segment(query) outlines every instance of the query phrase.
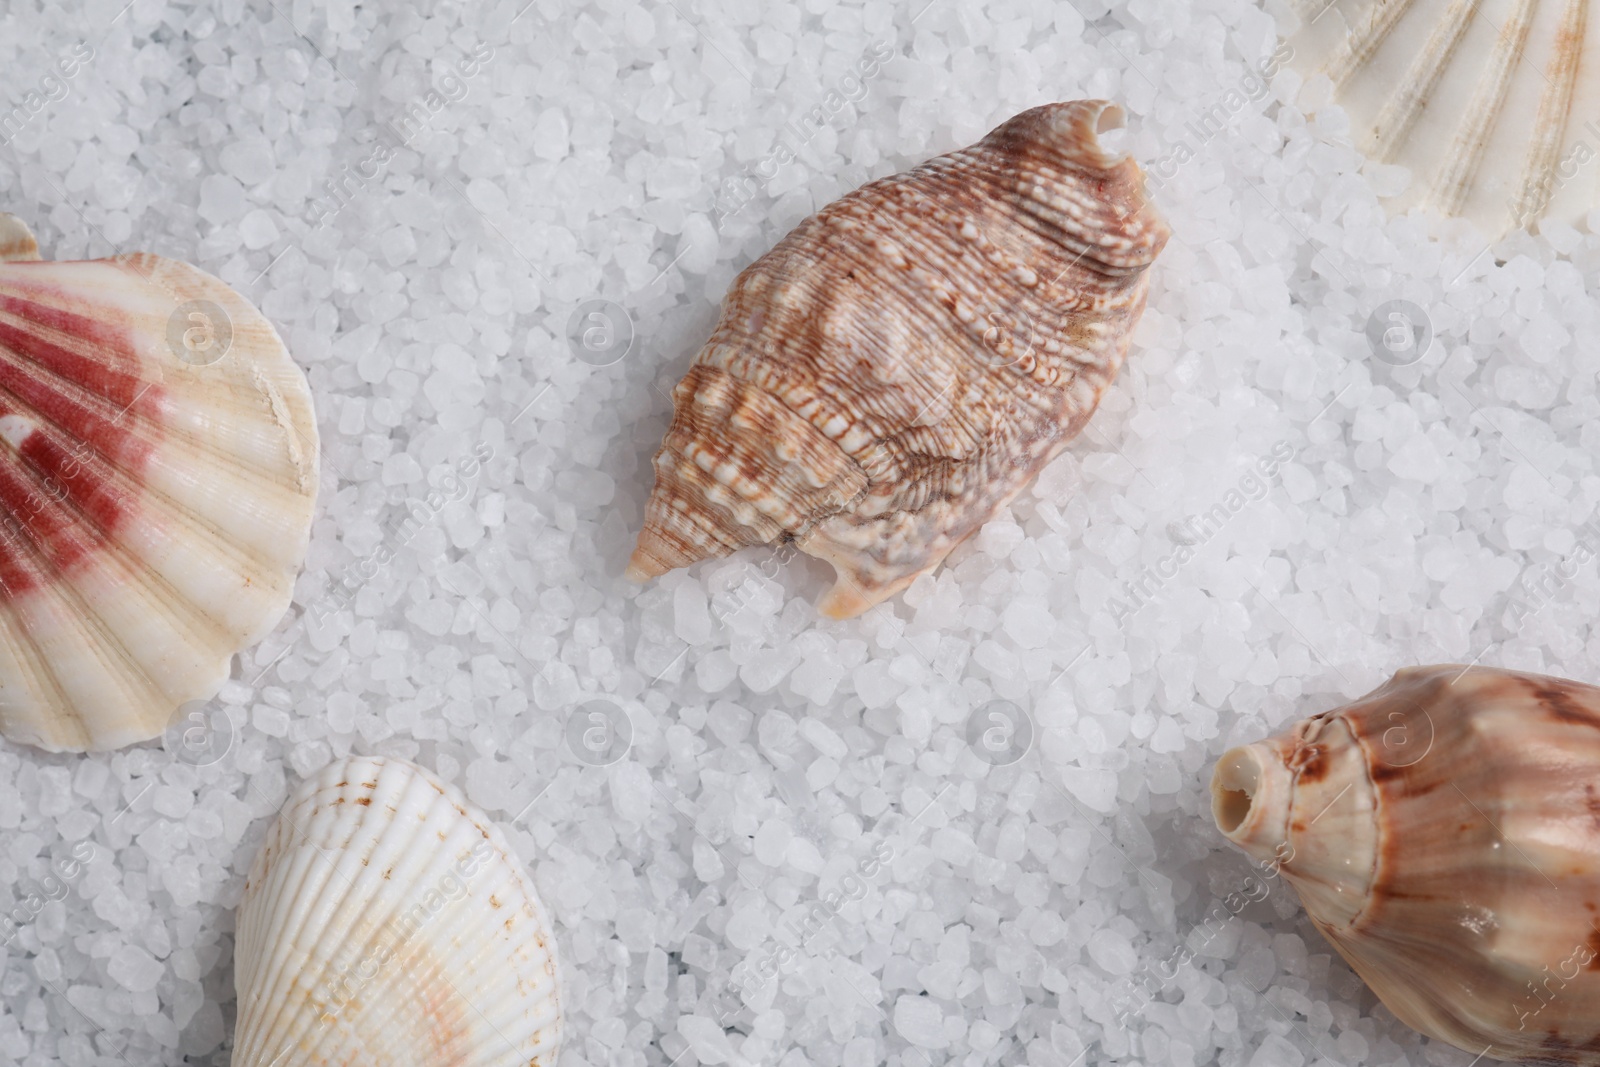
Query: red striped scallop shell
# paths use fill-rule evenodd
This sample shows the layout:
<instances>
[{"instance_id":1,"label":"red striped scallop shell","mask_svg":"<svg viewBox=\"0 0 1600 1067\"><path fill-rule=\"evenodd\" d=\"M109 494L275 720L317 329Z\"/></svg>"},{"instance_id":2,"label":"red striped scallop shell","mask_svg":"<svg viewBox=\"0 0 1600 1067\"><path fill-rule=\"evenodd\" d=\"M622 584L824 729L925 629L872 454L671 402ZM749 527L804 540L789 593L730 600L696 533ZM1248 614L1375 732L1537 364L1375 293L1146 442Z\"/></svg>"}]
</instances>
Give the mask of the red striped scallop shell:
<instances>
[{"instance_id":1,"label":"red striped scallop shell","mask_svg":"<svg viewBox=\"0 0 1600 1067\"><path fill-rule=\"evenodd\" d=\"M211 696L227 677L233 653L265 636L283 615L307 545L317 482L317 433L306 380L265 318L248 301L216 279L186 264L144 253L83 262L41 262L27 229L9 215L0 218L0 394L0 730L7 738L53 750L111 749L160 735L182 702Z\"/></svg>"}]
</instances>

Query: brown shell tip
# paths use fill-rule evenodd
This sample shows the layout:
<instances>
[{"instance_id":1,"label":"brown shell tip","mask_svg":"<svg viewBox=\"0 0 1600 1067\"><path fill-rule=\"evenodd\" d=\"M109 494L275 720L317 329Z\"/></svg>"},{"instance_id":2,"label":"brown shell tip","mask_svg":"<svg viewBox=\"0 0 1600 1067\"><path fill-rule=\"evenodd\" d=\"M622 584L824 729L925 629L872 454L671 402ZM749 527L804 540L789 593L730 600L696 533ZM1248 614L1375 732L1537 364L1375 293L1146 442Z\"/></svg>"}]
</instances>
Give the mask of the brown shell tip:
<instances>
[{"instance_id":1,"label":"brown shell tip","mask_svg":"<svg viewBox=\"0 0 1600 1067\"><path fill-rule=\"evenodd\" d=\"M19 261L37 261L41 259L36 239L27 225L19 217L0 212L0 262Z\"/></svg>"},{"instance_id":2,"label":"brown shell tip","mask_svg":"<svg viewBox=\"0 0 1600 1067\"><path fill-rule=\"evenodd\" d=\"M879 602L867 598L851 583L841 577L824 595L817 605L818 612L825 617L836 620L846 620L860 615Z\"/></svg>"},{"instance_id":3,"label":"brown shell tip","mask_svg":"<svg viewBox=\"0 0 1600 1067\"><path fill-rule=\"evenodd\" d=\"M625 572L625 577L632 582L642 583L666 573L670 569L645 551L642 546L636 548L631 556Z\"/></svg>"},{"instance_id":4,"label":"brown shell tip","mask_svg":"<svg viewBox=\"0 0 1600 1067\"><path fill-rule=\"evenodd\" d=\"M729 554L729 550L721 546L688 543L656 521L648 520L639 535L625 573L630 580L643 582L678 568L687 567L704 559L715 558ZM696 531L692 528L685 533L692 537Z\"/></svg>"}]
</instances>

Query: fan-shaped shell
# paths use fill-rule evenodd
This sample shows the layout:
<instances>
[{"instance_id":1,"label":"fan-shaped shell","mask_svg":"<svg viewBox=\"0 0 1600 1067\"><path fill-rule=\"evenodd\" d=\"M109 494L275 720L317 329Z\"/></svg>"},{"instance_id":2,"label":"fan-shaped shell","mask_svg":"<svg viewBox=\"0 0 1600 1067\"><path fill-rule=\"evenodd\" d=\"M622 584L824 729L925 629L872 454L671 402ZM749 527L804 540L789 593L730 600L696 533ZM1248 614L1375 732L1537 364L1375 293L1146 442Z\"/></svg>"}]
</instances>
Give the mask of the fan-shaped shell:
<instances>
[{"instance_id":1,"label":"fan-shaped shell","mask_svg":"<svg viewBox=\"0 0 1600 1067\"><path fill-rule=\"evenodd\" d=\"M530 877L498 829L456 789L411 763L391 758L353 757L331 764L302 782L280 812L251 868L238 913L235 972L239 1012L232 1063L243 1067L554 1067L561 1039L559 964L546 913Z\"/></svg>"},{"instance_id":2,"label":"fan-shaped shell","mask_svg":"<svg viewBox=\"0 0 1600 1067\"><path fill-rule=\"evenodd\" d=\"M211 697L228 675L233 654L269 633L288 607L294 580L306 550L317 485L318 435L306 381L269 323L249 302L220 281L186 264L144 253L84 262L39 262L31 233L10 215L0 218L0 449L0 734L52 750L110 749L158 736L184 701Z\"/></svg>"},{"instance_id":3,"label":"fan-shaped shell","mask_svg":"<svg viewBox=\"0 0 1600 1067\"><path fill-rule=\"evenodd\" d=\"M1491 236L1550 217L1577 224L1600 205L1600 20L1587 0L1296 0L1304 26L1289 38L1299 67L1308 74L1326 73L1333 82L1337 102L1347 110L1356 146L1379 161L1403 165L1413 173L1409 188L1392 202L1400 210L1420 203L1445 214L1466 216Z\"/></svg>"},{"instance_id":4,"label":"fan-shaped shell","mask_svg":"<svg viewBox=\"0 0 1600 1067\"><path fill-rule=\"evenodd\" d=\"M1103 100L1036 107L1011 119L974 145L856 190L811 216L734 280L713 333L674 392L674 418L655 461L656 482L628 574L639 580L750 545L790 542L833 565L839 578L820 609L838 618L859 614L930 570L1017 493L1081 429L1119 369L1145 298L1149 269L1169 233L1145 197L1138 165L1105 154L1095 136L1121 114Z\"/></svg>"},{"instance_id":5,"label":"fan-shaped shell","mask_svg":"<svg viewBox=\"0 0 1600 1067\"><path fill-rule=\"evenodd\" d=\"M1228 751L1220 758L1212 782L1214 816L1228 839L1293 884L1314 924L1401 1021L1479 1057L1544 1064L1600 1064L1600 689L1559 678L1454 665L1403 669L1390 682L1358 701L1308 719L1272 739Z\"/></svg>"}]
</instances>

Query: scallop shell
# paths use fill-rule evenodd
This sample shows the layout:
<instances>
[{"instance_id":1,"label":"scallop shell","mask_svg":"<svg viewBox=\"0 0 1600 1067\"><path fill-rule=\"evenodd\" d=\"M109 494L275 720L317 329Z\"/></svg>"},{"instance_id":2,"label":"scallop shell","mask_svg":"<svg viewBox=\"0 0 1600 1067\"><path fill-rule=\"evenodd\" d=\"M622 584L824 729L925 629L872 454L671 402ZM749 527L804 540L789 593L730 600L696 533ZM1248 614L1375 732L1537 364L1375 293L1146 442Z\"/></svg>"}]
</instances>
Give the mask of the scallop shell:
<instances>
[{"instance_id":1,"label":"scallop shell","mask_svg":"<svg viewBox=\"0 0 1600 1067\"><path fill-rule=\"evenodd\" d=\"M57 752L110 749L159 736L183 701L211 697L228 676L233 653L267 635L284 613L307 545L317 484L318 435L306 380L267 321L248 301L218 280L186 264L144 253L84 262L40 262L31 233L12 216L0 216L0 502L7 513L0 525L0 734Z\"/></svg>"},{"instance_id":2,"label":"scallop shell","mask_svg":"<svg viewBox=\"0 0 1600 1067\"><path fill-rule=\"evenodd\" d=\"M1390 204L1399 211L1420 204L1445 214L1466 216L1492 236L1551 217L1576 225L1600 204L1600 21L1587 0L1296 0L1303 27L1289 38L1297 67L1309 74L1325 73L1332 81L1337 102L1348 111L1355 146L1380 162L1404 165L1413 173L1410 187Z\"/></svg>"},{"instance_id":3,"label":"scallop shell","mask_svg":"<svg viewBox=\"0 0 1600 1067\"><path fill-rule=\"evenodd\" d=\"M1600 1064L1600 689L1572 681L1502 670L1433 666L1402 670L1387 684L1359 700L1308 719L1272 739L1228 751L1220 759L1212 780L1213 816L1228 839L1294 886L1315 925L1400 1020L1473 1056L1545 1064Z\"/></svg>"},{"instance_id":4,"label":"scallop shell","mask_svg":"<svg viewBox=\"0 0 1600 1067\"><path fill-rule=\"evenodd\" d=\"M1081 429L1119 369L1145 298L1149 269L1169 232L1146 198L1138 165L1104 153L1095 135L1120 121L1120 109L1101 100L1039 106L1010 119L976 144L858 189L811 216L733 281L717 325L673 394L675 415L655 462L656 481L628 573L637 581L751 545L788 543L833 565L838 579L819 607L836 619L860 614L932 569L1027 484Z\"/></svg>"},{"instance_id":5,"label":"scallop shell","mask_svg":"<svg viewBox=\"0 0 1600 1067\"><path fill-rule=\"evenodd\" d=\"M352 756L329 765L304 781L286 803L251 868L238 912L235 968L238 1014L232 1064L241 1067L554 1067L561 1040L560 977L555 943L534 884L498 829L455 788L405 760Z\"/></svg>"}]
</instances>

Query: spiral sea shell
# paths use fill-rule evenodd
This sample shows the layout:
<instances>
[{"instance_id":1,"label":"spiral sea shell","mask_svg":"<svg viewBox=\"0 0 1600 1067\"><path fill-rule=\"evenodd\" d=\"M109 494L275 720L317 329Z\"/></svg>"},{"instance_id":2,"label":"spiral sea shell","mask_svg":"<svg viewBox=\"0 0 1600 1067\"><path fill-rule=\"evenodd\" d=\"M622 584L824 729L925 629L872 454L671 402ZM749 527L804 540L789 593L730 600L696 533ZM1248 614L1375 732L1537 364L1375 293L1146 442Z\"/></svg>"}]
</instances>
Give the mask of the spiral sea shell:
<instances>
[{"instance_id":1,"label":"spiral sea shell","mask_svg":"<svg viewBox=\"0 0 1600 1067\"><path fill-rule=\"evenodd\" d=\"M1416 204L1471 219L1490 236L1552 217L1577 225L1600 204L1600 23L1591 0L1505 0L1293 0L1303 27L1288 39L1298 67L1308 75L1325 74L1332 80L1335 99L1348 112L1355 146L1380 162L1404 165L1411 171L1411 184L1390 202L1399 211Z\"/></svg>"},{"instance_id":2,"label":"spiral sea shell","mask_svg":"<svg viewBox=\"0 0 1600 1067\"><path fill-rule=\"evenodd\" d=\"M182 702L212 696L228 675L233 654L268 633L285 612L307 544L318 480L318 436L306 380L261 312L222 282L186 264L144 253L84 262L41 262L31 232L13 216L0 215L0 623L0 734L52 750L110 749L160 735Z\"/></svg>"},{"instance_id":3,"label":"spiral sea shell","mask_svg":"<svg viewBox=\"0 0 1600 1067\"><path fill-rule=\"evenodd\" d=\"M891 596L937 564L1010 500L1080 431L1119 369L1145 298L1149 269L1169 233L1146 198L1138 165L1103 152L1096 135L1119 121L1120 110L1102 100L1040 106L1011 118L976 144L855 190L806 220L734 280L710 338L674 391L675 416L654 462L656 481L628 573L637 581L748 546L787 542L833 565L838 579L819 607L831 617L852 617Z\"/></svg>"},{"instance_id":4,"label":"spiral sea shell","mask_svg":"<svg viewBox=\"0 0 1600 1067\"><path fill-rule=\"evenodd\" d=\"M1296 889L1313 923L1402 1022L1478 1057L1543 1064L1600 1064L1600 688L1556 678L1459 665L1410 668L1359 701L1305 720L1275 738L1227 751L1218 762L1212 781L1213 817L1228 839L1256 859L1278 869Z\"/></svg>"},{"instance_id":5,"label":"spiral sea shell","mask_svg":"<svg viewBox=\"0 0 1600 1067\"><path fill-rule=\"evenodd\" d=\"M232 1064L244 1067L555 1067L562 1029L559 964L547 917L532 880L498 829L455 788L405 760L352 756L327 766L302 783L282 809L251 869L239 909L235 972L239 1009Z\"/></svg>"}]
</instances>

